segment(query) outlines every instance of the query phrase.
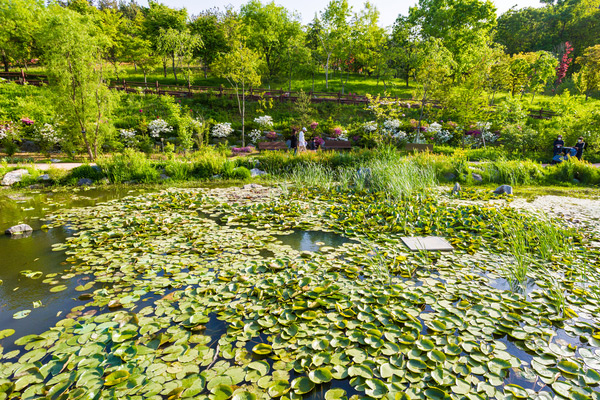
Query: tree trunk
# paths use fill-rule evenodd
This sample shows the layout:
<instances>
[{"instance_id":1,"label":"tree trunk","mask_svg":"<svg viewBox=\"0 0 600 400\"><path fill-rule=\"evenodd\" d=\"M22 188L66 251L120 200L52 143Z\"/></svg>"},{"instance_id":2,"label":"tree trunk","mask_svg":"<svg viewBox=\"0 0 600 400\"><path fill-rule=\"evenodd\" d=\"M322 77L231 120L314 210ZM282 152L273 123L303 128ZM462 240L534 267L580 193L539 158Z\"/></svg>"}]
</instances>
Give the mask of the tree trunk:
<instances>
[{"instance_id":1,"label":"tree trunk","mask_svg":"<svg viewBox=\"0 0 600 400\"><path fill-rule=\"evenodd\" d=\"M246 82L242 81L242 147L245 147L245 83Z\"/></svg>"},{"instance_id":2,"label":"tree trunk","mask_svg":"<svg viewBox=\"0 0 600 400\"><path fill-rule=\"evenodd\" d=\"M137 65L134 61L134 69L137 74Z\"/></svg>"},{"instance_id":3,"label":"tree trunk","mask_svg":"<svg viewBox=\"0 0 600 400\"><path fill-rule=\"evenodd\" d=\"M176 70L175 59L175 54L173 51L172 56L172 62L173 72L176 84L178 82Z\"/></svg>"},{"instance_id":4,"label":"tree trunk","mask_svg":"<svg viewBox=\"0 0 600 400\"><path fill-rule=\"evenodd\" d=\"M407 70L406 76L405 78L406 84L406 88L410 87L409 86L409 73L410 73L408 69Z\"/></svg>"},{"instance_id":5,"label":"tree trunk","mask_svg":"<svg viewBox=\"0 0 600 400\"><path fill-rule=\"evenodd\" d=\"M166 58L163 57L163 74L166 79L167 75L167 68L166 64L167 62Z\"/></svg>"},{"instance_id":6,"label":"tree trunk","mask_svg":"<svg viewBox=\"0 0 600 400\"><path fill-rule=\"evenodd\" d=\"M326 89L328 89L328 74L329 70L330 54L328 54L326 63L325 67L326 81Z\"/></svg>"},{"instance_id":7,"label":"tree trunk","mask_svg":"<svg viewBox=\"0 0 600 400\"><path fill-rule=\"evenodd\" d=\"M147 89L147 72L145 68L143 69L144 79L145 86Z\"/></svg>"},{"instance_id":8,"label":"tree trunk","mask_svg":"<svg viewBox=\"0 0 600 400\"><path fill-rule=\"evenodd\" d=\"M315 81L315 75L313 70L312 75L312 93L314 93Z\"/></svg>"},{"instance_id":9,"label":"tree trunk","mask_svg":"<svg viewBox=\"0 0 600 400\"><path fill-rule=\"evenodd\" d=\"M204 79L207 79L207 75L208 65L205 63L203 67L204 73Z\"/></svg>"}]
</instances>

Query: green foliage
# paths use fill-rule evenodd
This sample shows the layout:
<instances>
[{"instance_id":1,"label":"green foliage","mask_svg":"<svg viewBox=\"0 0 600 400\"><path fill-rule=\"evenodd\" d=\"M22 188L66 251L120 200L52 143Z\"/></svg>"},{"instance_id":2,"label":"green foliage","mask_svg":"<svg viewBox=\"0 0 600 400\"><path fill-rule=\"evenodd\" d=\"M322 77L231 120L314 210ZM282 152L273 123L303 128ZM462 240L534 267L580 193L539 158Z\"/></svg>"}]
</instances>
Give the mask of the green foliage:
<instances>
[{"instance_id":1,"label":"green foliage","mask_svg":"<svg viewBox=\"0 0 600 400\"><path fill-rule=\"evenodd\" d=\"M87 178L93 181L97 181L105 177L100 168L91 166L86 164L81 166L80 166L73 169L68 172L64 179L64 182L70 184L74 184L80 179Z\"/></svg>"},{"instance_id":2,"label":"green foliage","mask_svg":"<svg viewBox=\"0 0 600 400\"><path fill-rule=\"evenodd\" d=\"M122 154L116 154L110 157L104 156L98 159L97 163L108 178L113 183L121 183L131 181L145 183L149 183L157 181L160 174L151 161L144 153L140 153L130 149L126 149Z\"/></svg>"},{"instance_id":3,"label":"green foliage","mask_svg":"<svg viewBox=\"0 0 600 400\"><path fill-rule=\"evenodd\" d=\"M247 180L251 178L251 173L249 169L245 167L241 166L240 167L236 167L232 172L231 178L236 179L243 180Z\"/></svg>"},{"instance_id":4,"label":"green foliage","mask_svg":"<svg viewBox=\"0 0 600 400\"><path fill-rule=\"evenodd\" d=\"M195 165L185 159L179 159L177 160L170 160L164 165L166 175L170 177L173 181L183 181L190 180L192 177Z\"/></svg>"}]
</instances>

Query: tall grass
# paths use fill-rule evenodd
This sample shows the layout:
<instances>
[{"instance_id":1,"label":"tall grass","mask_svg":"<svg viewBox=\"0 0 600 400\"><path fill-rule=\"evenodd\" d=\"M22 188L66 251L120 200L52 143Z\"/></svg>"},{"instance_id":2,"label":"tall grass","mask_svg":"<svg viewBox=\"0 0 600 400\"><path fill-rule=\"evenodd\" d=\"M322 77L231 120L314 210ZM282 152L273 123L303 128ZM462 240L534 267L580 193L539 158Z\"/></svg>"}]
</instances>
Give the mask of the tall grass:
<instances>
[{"instance_id":1,"label":"tall grass","mask_svg":"<svg viewBox=\"0 0 600 400\"><path fill-rule=\"evenodd\" d=\"M97 160L97 164L112 183L120 183L130 181L135 181L145 183L149 183L157 181L160 175L157 169L153 165L152 161L143 153L137 152L127 148L122 154L116 154L111 157L102 157Z\"/></svg>"}]
</instances>

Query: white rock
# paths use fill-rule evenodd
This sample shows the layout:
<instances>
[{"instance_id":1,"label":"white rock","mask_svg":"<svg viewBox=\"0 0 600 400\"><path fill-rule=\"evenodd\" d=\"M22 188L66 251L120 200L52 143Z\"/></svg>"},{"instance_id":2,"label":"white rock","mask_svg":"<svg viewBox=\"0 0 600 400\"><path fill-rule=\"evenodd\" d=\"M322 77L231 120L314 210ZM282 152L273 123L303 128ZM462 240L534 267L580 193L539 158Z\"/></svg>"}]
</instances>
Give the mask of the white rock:
<instances>
[{"instance_id":1,"label":"white rock","mask_svg":"<svg viewBox=\"0 0 600 400\"><path fill-rule=\"evenodd\" d=\"M18 235L23 234L27 232L31 232L33 230L29 225L25 224L21 224L13 226L5 231L5 234L10 235Z\"/></svg>"},{"instance_id":2,"label":"white rock","mask_svg":"<svg viewBox=\"0 0 600 400\"><path fill-rule=\"evenodd\" d=\"M268 174L264 171L262 171L257 168L254 168L250 170L252 178L253 177L260 176Z\"/></svg>"},{"instance_id":3,"label":"white rock","mask_svg":"<svg viewBox=\"0 0 600 400\"><path fill-rule=\"evenodd\" d=\"M4 178L2 180L1 185L6 186L11 186L16 183L21 181L23 176L25 176L29 175L29 172L25 169L19 169L17 170L11 171L5 174Z\"/></svg>"}]
</instances>

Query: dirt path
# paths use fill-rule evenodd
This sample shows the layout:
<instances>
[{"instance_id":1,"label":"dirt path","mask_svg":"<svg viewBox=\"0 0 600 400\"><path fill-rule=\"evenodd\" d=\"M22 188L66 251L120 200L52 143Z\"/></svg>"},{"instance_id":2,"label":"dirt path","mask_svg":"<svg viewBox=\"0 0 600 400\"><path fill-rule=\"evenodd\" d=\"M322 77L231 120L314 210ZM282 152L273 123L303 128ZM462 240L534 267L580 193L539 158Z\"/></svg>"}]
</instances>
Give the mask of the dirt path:
<instances>
[{"instance_id":1,"label":"dirt path","mask_svg":"<svg viewBox=\"0 0 600 400\"><path fill-rule=\"evenodd\" d=\"M43 164L8 164L8 167L34 167L39 170L46 171L52 168L60 169L65 170L70 170L85 164L81 163L45 163ZM97 165L94 163L89 163L89 165Z\"/></svg>"}]
</instances>

